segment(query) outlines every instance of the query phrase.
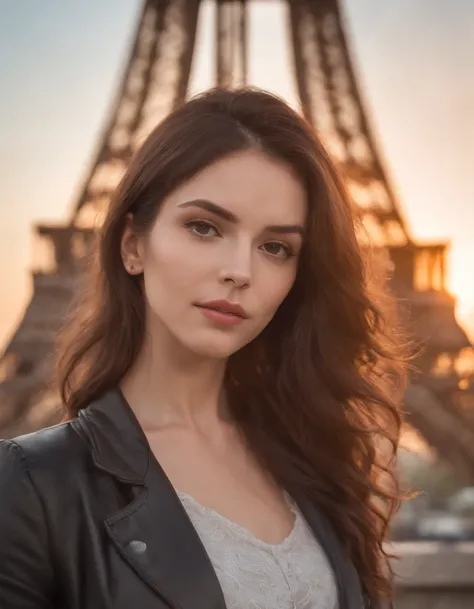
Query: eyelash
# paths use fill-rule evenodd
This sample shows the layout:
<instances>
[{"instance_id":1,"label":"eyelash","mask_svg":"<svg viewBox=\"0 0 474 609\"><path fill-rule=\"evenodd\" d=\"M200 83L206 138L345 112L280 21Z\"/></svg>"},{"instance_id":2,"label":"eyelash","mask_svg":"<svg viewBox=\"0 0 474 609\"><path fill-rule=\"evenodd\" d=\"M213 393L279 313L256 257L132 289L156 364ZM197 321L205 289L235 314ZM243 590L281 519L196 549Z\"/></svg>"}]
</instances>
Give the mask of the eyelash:
<instances>
[{"instance_id":1,"label":"eyelash","mask_svg":"<svg viewBox=\"0 0 474 609\"><path fill-rule=\"evenodd\" d=\"M198 237L202 239L206 239L216 235L202 235L192 230L194 228L198 226L209 228L213 229L217 234L217 236L221 236L219 231L212 223L202 220L194 220L185 223L185 227L193 234Z\"/></svg>"},{"instance_id":2,"label":"eyelash","mask_svg":"<svg viewBox=\"0 0 474 609\"><path fill-rule=\"evenodd\" d=\"M203 240L210 238L214 236L221 236L219 230L211 223L207 221L201 220L193 220L185 223L185 226L191 234ZM276 241L272 241L265 244L276 244L280 246L285 252L285 259L288 259L296 255L292 248L287 244L282 242ZM216 233L216 235L202 235L192 230L198 226L213 229ZM280 258L279 256L266 251L268 255L274 258Z\"/></svg>"}]
</instances>

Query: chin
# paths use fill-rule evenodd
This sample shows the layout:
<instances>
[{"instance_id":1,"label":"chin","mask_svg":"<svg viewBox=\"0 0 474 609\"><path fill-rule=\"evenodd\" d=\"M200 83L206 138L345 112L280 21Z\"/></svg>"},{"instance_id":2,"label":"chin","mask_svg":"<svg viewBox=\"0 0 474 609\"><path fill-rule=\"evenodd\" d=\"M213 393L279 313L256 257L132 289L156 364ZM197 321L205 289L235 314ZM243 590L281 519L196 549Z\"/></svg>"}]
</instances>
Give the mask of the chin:
<instances>
[{"instance_id":1,"label":"chin","mask_svg":"<svg viewBox=\"0 0 474 609\"><path fill-rule=\"evenodd\" d=\"M216 337L215 335L210 337L204 338L190 342L186 340L185 346L194 353L199 356L211 359L226 359L241 348L244 345L234 339L236 337L224 336Z\"/></svg>"},{"instance_id":2,"label":"chin","mask_svg":"<svg viewBox=\"0 0 474 609\"><path fill-rule=\"evenodd\" d=\"M204 358L220 360L229 358L232 354L239 350L237 349L232 349L221 346L214 344L203 344L199 345L193 345L189 349L197 355Z\"/></svg>"}]
</instances>

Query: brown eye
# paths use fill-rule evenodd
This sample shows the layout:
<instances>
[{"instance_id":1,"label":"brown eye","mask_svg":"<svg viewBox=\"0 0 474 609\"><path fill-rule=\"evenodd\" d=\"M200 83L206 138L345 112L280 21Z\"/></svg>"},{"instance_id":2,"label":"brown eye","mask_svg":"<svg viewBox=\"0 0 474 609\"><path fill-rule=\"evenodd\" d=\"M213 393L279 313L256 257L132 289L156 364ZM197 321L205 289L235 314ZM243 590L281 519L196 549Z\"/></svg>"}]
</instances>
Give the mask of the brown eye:
<instances>
[{"instance_id":1,"label":"brown eye","mask_svg":"<svg viewBox=\"0 0 474 609\"><path fill-rule=\"evenodd\" d=\"M197 235L201 237L209 237L218 236L218 233L215 227L208 223L204 221L192 221L185 224L186 228L192 233Z\"/></svg>"},{"instance_id":2,"label":"brown eye","mask_svg":"<svg viewBox=\"0 0 474 609\"><path fill-rule=\"evenodd\" d=\"M292 255L292 251L290 247L286 244L278 242L268 242L262 246L265 252L273 256L281 258L287 258Z\"/></svg>"}]
</instances>

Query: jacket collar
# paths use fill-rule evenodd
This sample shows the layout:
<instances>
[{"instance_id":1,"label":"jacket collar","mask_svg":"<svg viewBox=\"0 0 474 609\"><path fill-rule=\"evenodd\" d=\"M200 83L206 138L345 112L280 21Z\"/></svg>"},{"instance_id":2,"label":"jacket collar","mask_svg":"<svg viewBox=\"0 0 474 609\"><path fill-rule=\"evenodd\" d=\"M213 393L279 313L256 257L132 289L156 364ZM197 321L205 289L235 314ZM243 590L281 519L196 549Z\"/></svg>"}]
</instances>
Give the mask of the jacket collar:
<instances>
[{"instance_id":1,"label":"jacket collar","mask_svg":"<svg viewBox=\"0 0 474 609\"><path fill-rule=\"evenodd\" d=\"M139 487L131 502L106 518L104 524L109 539L124 560L151 589L173 609L225 609L225 601L216 573L200 539L170 482L158 462L153 457L145 434L121 392L115 389L83 409L74 424L78 432L89 443L95 465L121 482Z\"/></svg>"},{"instance_id":2,"label":"jacket collar","mask_svg":"<svg viewBox=\"0 0 474 609\"><path fill-rule=\"evenodd\" d=\"M111 474L122 482L139 485L144 485L149 464L151 453L147 439L133 412L126 401L121 391L117 389L106 393L100 398L79 412L78 424L85 431L92 450L93 460L99 468Z\"/></svg>"},{"instance_id":3,"label":"jacket collar","mask_svg":"<svg viewBox=\"0 0 474 609\"><path fill-rule=\"evenodd\" d=\"M78 430L90 444L94 463L100 469L112 475L121 482L143 487L132 503L106 519L105 524L108 534L122 556L130 565L158 594L166 599L170 606L182 609L225 609L224 597L212 565L198 536L167 476L152 454L147 438L120 390L109 392L80 412L77 422ZM340 609L363 609L364 605L358 576L352 564L344 554L342 547L329 522L316 506L304 498L295 498L304 516L325 552L333 568L339 593ZM146 547L146 551L138 556L135 551L137 547ZM183 581L189 582L185 587Z\"/></svg>"}]
</instances>

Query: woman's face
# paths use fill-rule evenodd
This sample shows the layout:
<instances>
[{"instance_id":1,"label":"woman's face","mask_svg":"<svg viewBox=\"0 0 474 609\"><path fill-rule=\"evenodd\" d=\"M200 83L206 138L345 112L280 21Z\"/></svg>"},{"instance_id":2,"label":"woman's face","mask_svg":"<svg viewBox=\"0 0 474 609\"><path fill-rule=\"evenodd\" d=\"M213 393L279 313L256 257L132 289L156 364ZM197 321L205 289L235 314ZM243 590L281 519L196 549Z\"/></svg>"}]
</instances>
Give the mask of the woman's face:
<instances>
[{"instance_id":1,"label":"woman's face","mask_svg":"<svg viewBox=\"0 0 474 609\"><path fill-rule=\"evenodd\" d=\"M159 328L166 331L187 349L202 356L214 358L226 358L253 340L271 320L294 283L307 213L305 190L288 166L260 152L246 151L219 160L179 187L164 200L151 231L145 237L135 237L130 227L125 230L122 246L125 262L132 260L135 272L143 272L149 331Z\"/></svg>"}]
</instances>

